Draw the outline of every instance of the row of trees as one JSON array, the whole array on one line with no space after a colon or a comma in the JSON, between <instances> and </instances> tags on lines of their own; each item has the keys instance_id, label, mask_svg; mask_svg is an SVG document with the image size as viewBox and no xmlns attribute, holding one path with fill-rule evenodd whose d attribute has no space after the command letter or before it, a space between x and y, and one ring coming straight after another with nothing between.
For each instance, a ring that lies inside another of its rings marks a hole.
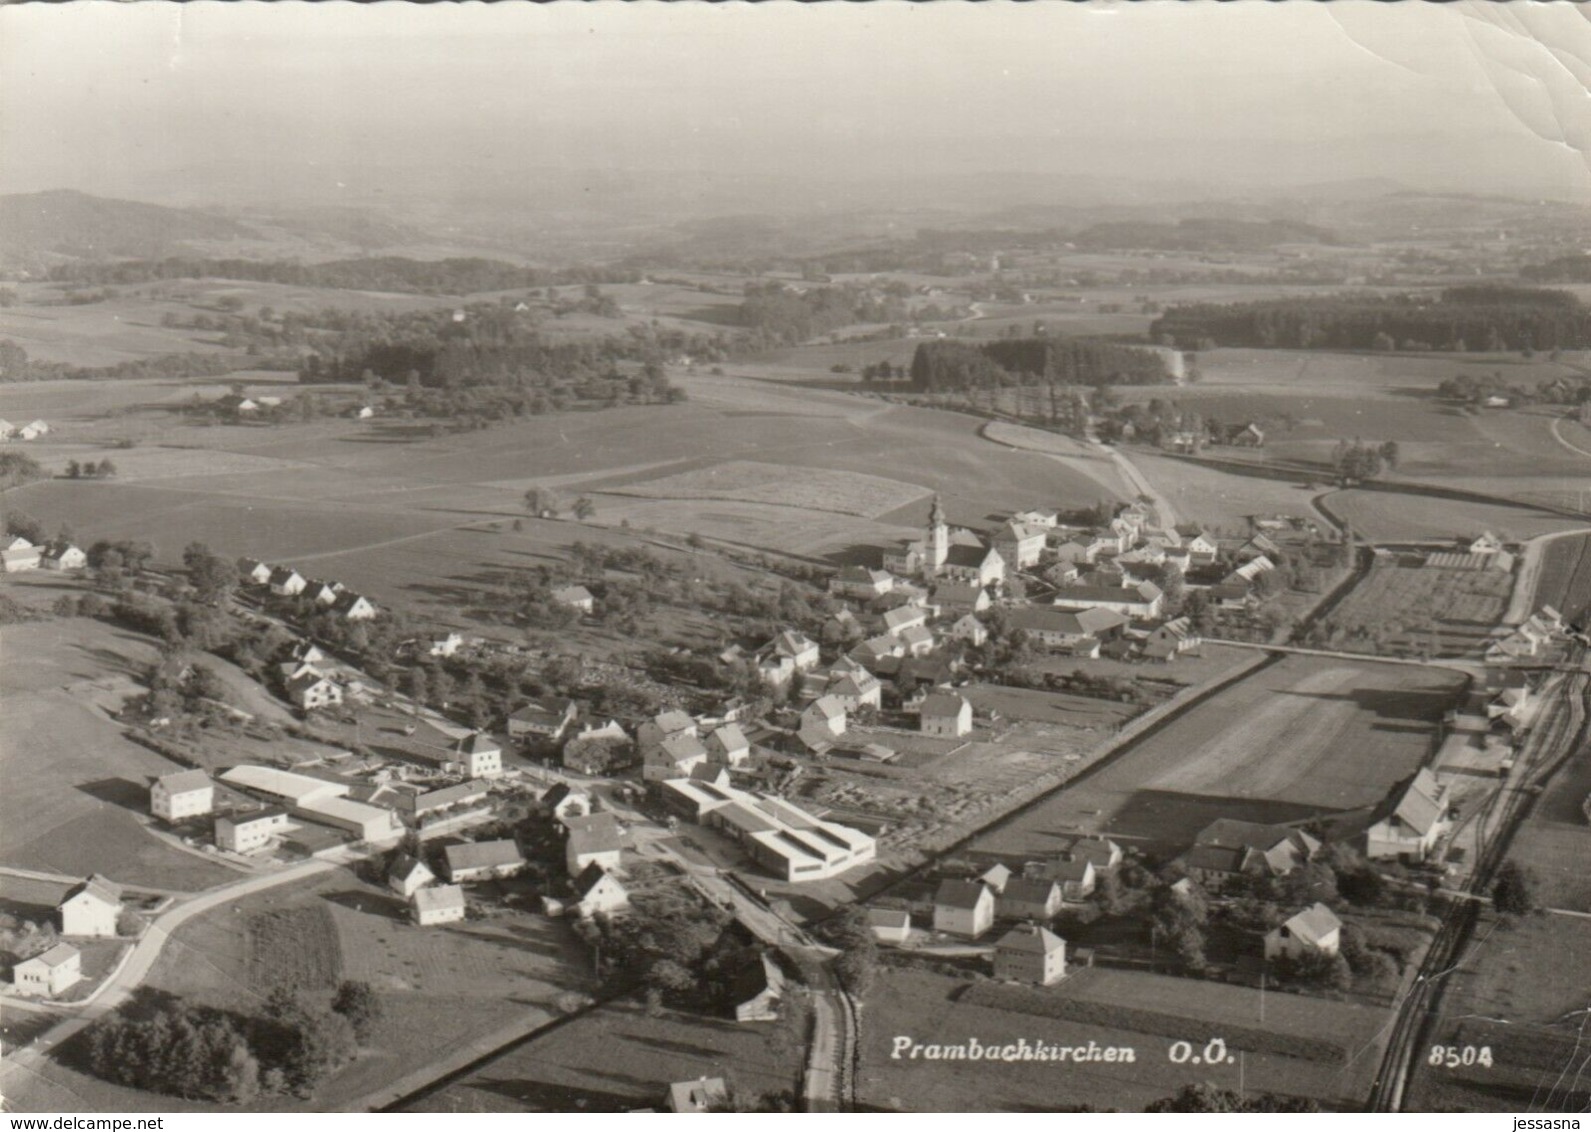
<instances>
[{"instance_id":1,"label":"row of trees","mask_svg":"<svg viewBox=\"0 0 1591 1132\"><path fill-rule=\"evenodd\" d=\"M81 463L74 459L68 461L65 467L65 473L68 479L91 478L107 478L114 477L117 473L117 469L112 459L106 458L100 462L86 461Z\"/></svg>"},{"instance_id":2,"label":"row of trees","mask_svg":"<svg viewBox=\"0 0 1591 1132\"><path fill-rule=\"evenodd\" d=\"M1164 384L1172 380L1163 358L1156 350L1088 339L1048 337L997 340L975 343L944 339L918 344L910 369L913 386L924 391L988 388L1017 385L1100 386L1118 384Z\"/></svg>"},{"instance_id":3,"label":"row of trees","mask_svg":"<svg viewBox=\"0 0 1591 1132\"><path fill-rule=\"evenodd\" d=\"M1152 325L1149 333L1157 340L1170 340L1187 349L1204 339L1222 346L1300 349L1502 351L1585 348L1591 345L1591 310L1566 291L1486 286L1447 289L1438 296L1357 294L1271 300L1237 304L1193 304L1172 308Z\"/></svg>"}]
</instances>

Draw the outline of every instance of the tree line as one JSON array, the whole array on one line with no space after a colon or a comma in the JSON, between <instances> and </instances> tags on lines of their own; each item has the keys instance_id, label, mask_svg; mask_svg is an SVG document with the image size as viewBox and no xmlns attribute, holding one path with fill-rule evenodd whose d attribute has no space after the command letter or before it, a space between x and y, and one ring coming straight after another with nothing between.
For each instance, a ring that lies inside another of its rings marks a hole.
<instances>
[{"instance_id":1,"label":"tree line","mask_svg":"<svg viewBox=\"0 0 1591 1132\"><path fill-rule=\"evenodd\" d=\"M1091 339L1051 337L1037 337L973 343L950 339L920 343L914 355L910 370L912 385L924 391L994 388L1015 385L1049 385L1095 386L1121 384L1164 384L1172 380L1162 357L1154 350Z\"/></svg>"},{"instance_id":2,"label":"tree line","mask_svg":"<svg viewBox=\"0 0 1591 1132\"><path fill-rule=\"evenodd\" d=\"M1487 285L1448 288L1435 297L1422 294L1377 295L1369 293L1271 300L1231 304L1198 303L1170 308L1149 330L1154 339L1190 349L1209 342L1220 346L1264 348L1489 352L1586 348L1591 345L1591 310L1567 291Z\"/></svg>"}]
</instances>

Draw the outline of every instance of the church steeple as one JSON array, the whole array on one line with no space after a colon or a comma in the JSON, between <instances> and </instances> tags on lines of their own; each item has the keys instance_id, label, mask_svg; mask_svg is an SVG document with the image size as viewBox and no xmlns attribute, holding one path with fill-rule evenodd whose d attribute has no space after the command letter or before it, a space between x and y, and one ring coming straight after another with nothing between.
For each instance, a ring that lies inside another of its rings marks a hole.
<instances>
[{"instance_id":1,"label":"church steeple","mask_svg":"<svg viewBox=\"0 0 1591 1132\"><path fill-rule=\"evenodd\" d=\"M935 574L945 563L948 557L949 541L949 530L940 498L937 492L933 498L928 527L926 545L927 571L930 575Z\"/></svg>"}]
</instances>

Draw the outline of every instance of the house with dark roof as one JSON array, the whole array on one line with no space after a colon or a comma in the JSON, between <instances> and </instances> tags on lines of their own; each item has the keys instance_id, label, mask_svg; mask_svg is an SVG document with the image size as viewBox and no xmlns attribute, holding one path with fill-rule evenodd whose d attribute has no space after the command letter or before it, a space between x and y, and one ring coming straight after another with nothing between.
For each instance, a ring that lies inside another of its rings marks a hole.
<instances>
[{"instance_id":1,"label":"house with dark roof","mask_svg":"<svg viewBox=\"0 0 1591 1132\"><path fill-rule=\"evenodd\" d=\"M975 939L987 932L994 923L996 904L995 896L987 886L975 881L955 879L945 879L940 882L934 897L933 930Z\"/></svg>"},{"instance_id":2,"label":"house with dark roof","mask_svg":"<svg viewBox=\"0 0 1591 1132\"><path fill-rule=\"evenodd\" d=\"M65 893L57 907L61 923L61 934L68 936L99 937L116 937L117 923L122 907L120 886L99 874L93 874Z\"/></svg>"},{"instance_id":3,"label":"house with dark roof","mask_svg":"<svg viewBox=\"0 0 1591 1132\"><path fill-rule=\"evenodd\" d=\"M522 741L538 741L546 743L556 743L578 716L578 706L573 699L547 697L529 700L506 717L506 729L510 739Z\"/></svg>"},{"instance_id":4,"label":"house with dark roof","mask_svg":"<svg viewBox=\"0 0 1591 1132\"><path fill-rule=\"evenodd\" d=\"M930 601L933 606L937 607L942 615L951 616L983 612L990 608L992 600L984 587L952 582L945 582L934 587Z\"/></svg>"},{"instance_id":5,"label":"house with dark roof","mask_svg":"<svg viewBox=\"0 0 1591 1132\"><path fill-rule=\"evenodd\" d=\"M1313 859L1322 845L1317 839L1300 829L1229 819L1217 819L1198 834L1193 845L1181 859L1189 874L1206 888L1216 891L1244 876L1272 877L1288 875Z\"/></svg>"},{"instance_id":6,"label":"house with dark roof","mask_svg":"<svg viewBox=\"0 0 1591 1132\"><path fill-rule=\"evenodd\" d=\"M466 881L504 877L513 875L523 869L525 862L516 842L512 838L451 845L444 850L444 860L450 881L457 883Z\"/></svg>"},{"instance_id":7,"label":"house with dark roof","mask_svg":"<svg viewBox=\"0 0 1591 1132\"><path fill-rule=\"evenodd\" d=\"M772 1021L777 1019L786 984L784 973L770 954L764 951L755 963L746 964L732 979L731 998L735 1005L735 1017L738 1022Z\"/></svg>"},{"instance_id":8,"label":"house with dark roof","mask_svg":"<svg viewBox=\"0 0 1591 1132\"><path fill-rule=\"evenodd\" d=\"M924 734L947 738L957 738L969 734L973 728L973 709L969 701L958 693L947 691L934 691L925 696L920 708L920 730Z\"/></svg>"},{"instance_id":9,"label":"house with dark roof","mask_svg":"<svg viewBox=\"0 0 1591 1132\"><path fill-rule=\"evenodd\" d=\"M867 923L877 941L882 943L903 944L909 940L911 931L911 917L908 911L901 909L869 908L866 912Z\"/></svg>"},{"instance_id":10,"label":"house with dark roof","mask_svg":"<svg viewBox=\"0 0 1591 1132\"><path fill-rule=\"evenodd\" d=\"M1151 620L1160 616L1164 600L1162 591L1153 582L1141 582L1134 584L1112 585L1075 584L1058 588L1052 598L1052 604L1059 609L1082 610L1099 609L1108 610L1133 619Z\"/></svg>"},{"instance_id":11,"label":"house with dark roof","mask_svg":"<svg viewBox=\"0 0 1591 1132\"><path fill-rule=\"evenodd\" d=\"M1103 608L1092 608L1076 610L1028 606L1012 610L1007 623L1010 629L1022 631L1034 646L1053 651L1075 652L1079 649L1098 648L1099 643L1119 635L1129 621L1125 615Z\"/></svg>"},{"instance_id":12,"label":"house with dark roof","mask_svg":"<svg viewBox=\"0 0 1591 1132\"><path fill-rule=\"evenodd\" d=\"M611 872L620 868L622 852L622 837L615 814L607 812L599 812L582 816L567 818L562 822L567 832L566 851L566 866L570 877L578 877L592 864L596 864Z\"/></svg>"},{"instance_id":13,"label":"house with dark roof","mask_svg":"<svg viewBox=\"0 0 1591 1132\"><path fill-rule=\"evenodd\" d=\"M1025 877L1013 877L1006 885L997 902L997 914L1001 919L1047 921L1054 918L1060 911L1064 902L1061 885L1054 879L1032 879Z\"/></svg>"},{"instance_id":14,"label":"house with dark roof","mask_svg":"<svg viewBox=\"0 0 1591 1132\"><path fill-rule=\"evenodd\" d=\"M420 889L435 882L437 878L430 868L422 861L406 853L399 853L390 866L387 878L389 889L406 899L410 898Z\"/></svg>"},{"instance_id":15,"label":"house with dark roof","mask_svg":"<svg viewBox=\"0 0 1591 1132\"><path fill-rule=\"evenodd\" d=\"M592 862L572 881L576 899L575 907L583 919L599 914L612 914L626 908L629 902L628 892L614 875L598 863Z\"/></svg>"},{"instance_id":16,"label":"house with dark roof","mask_svg":"<svg viewBox=\"0 0 1591 1132\"><path fill-rule=\"evenodd\" d=\"M63 993L82 980L81 955L77 948L65 943L58 943L46 951L15 964L12 971L13 988L17 994L30 997L53 998Z\"/></svg>"},{"instance_id":17,"label":"house with dark roof","mask_svg":"<svg viewBox=\"0 0 1591 1132\"><path fill-rule=\"evenodd\" d=\"M838 596L870 600L890 592L895 582L894 576L886 571L857 565L843 568L829 581L829 593Z\"/></svg>"}]
</instances>

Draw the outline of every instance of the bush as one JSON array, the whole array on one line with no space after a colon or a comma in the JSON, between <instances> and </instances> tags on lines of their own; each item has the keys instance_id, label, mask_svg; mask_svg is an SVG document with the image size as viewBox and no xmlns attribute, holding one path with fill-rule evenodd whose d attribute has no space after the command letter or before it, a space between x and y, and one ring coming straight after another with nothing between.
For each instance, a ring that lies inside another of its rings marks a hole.
<instances>
[{"instance_id":1,"label":"bush","mask_svg":"<svg viewBox=\"0 0 1591 1132\"><path fill-rule=\"evenodd\" d=\"M1506 861L1498 871L1492 890L1493 903L1498 912L1507 915L1528 915L1539 907L1536 878L1530 870L1514 861Z\"/></svg>"}]
</instances>

